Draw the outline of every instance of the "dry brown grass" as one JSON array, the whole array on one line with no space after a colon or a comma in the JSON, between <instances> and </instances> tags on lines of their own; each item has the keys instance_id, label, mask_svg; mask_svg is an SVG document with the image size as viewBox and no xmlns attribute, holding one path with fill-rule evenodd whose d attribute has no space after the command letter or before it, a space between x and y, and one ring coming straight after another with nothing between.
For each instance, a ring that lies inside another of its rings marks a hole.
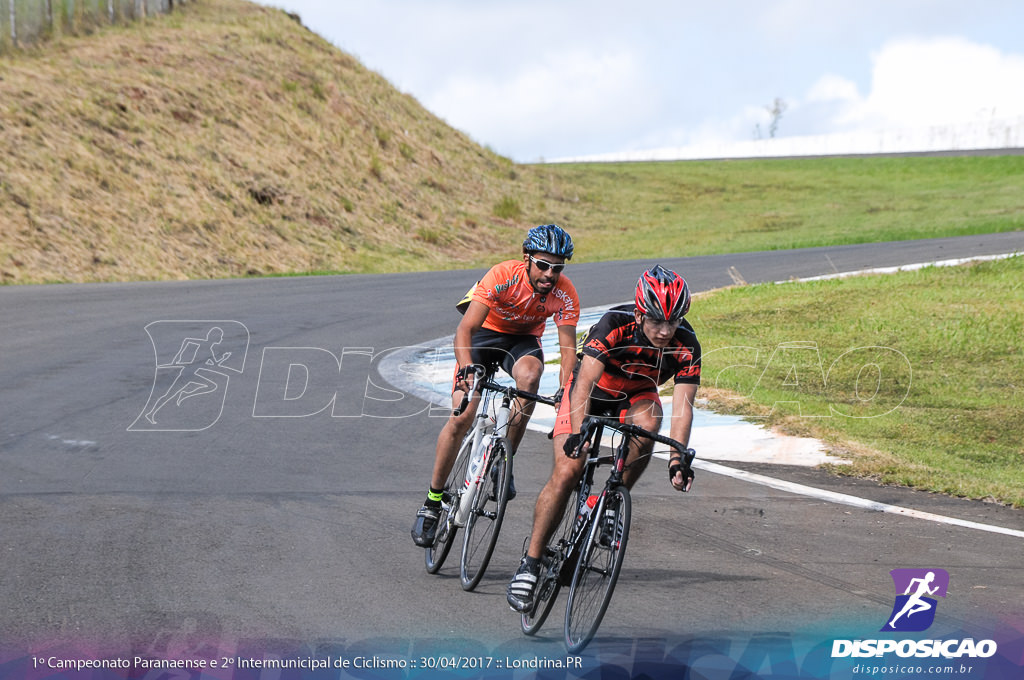
<instances>
[{"instance_id":1,"label":"dry brown grass","mask_svg":"<svg viewBox=\"0 0 1024 680\"><path fill-rule=\"evenodd\" d=\"M171 15L103 29L87 37L66 37L0 60L0 282L91 281L220 277L310 271L367 272L488 265L497 253L512 254L525 229L540 222L566 220L558 206L575 201L576 189L562 185L541 167L521 167L481 147L428 112L415 101L281 11L238 0L203 0L186 4ZM510 202L521 211L508 213Z\"/></svg>"}]
</instances>

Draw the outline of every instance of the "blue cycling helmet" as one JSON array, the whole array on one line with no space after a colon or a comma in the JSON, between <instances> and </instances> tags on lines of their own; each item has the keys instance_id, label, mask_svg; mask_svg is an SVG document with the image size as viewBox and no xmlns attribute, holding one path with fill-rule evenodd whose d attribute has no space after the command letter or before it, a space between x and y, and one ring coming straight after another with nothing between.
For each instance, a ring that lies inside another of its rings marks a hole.
<instances>
[{"instance_id":1,"label":"blue cycling helmet","mask_svg":"<svg viewBox=\"0 0 1024 680\"><path fill-rule=\"evenodd\" d=\"M542 252L557 256L563 257L568 260L572 258L574 249L572 240L568 233L556 224L547 224L535 227L531 229L523 243L523 250L528 253L535 252Z\"/></svg>"}]
</instances>

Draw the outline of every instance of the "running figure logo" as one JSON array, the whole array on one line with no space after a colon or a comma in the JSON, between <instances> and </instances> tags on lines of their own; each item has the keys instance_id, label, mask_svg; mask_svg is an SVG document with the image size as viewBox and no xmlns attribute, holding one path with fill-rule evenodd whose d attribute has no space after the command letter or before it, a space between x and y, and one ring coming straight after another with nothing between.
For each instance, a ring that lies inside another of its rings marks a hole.
<instances>
[{"instance_id":1,"label":"running figure logo","mask_svg":"<svg viewBox=\"0 0 1024 680\"><path fill-rule=\"evenodd\" d=\"M148 324L145 329L153 345L156 364L152 390L143 411L129 427L128 431L200 431L211 427L221 416L231 374L242 374L249 341L249 330L238 321L158 321Z\"/></svg>"},{"instance_id":2,"label":"running figure logo","mask_svg":"<svg viewBox=\"0 0 1024 680\"><path fill-rule=\"evenodd\" d=\"M933 596L946 597L949 583L949 575L944 569L932 569L895 569L890 572L893 579L897 594L892 612L887 623L880 631L921 632L932 626L936 612L937 600Z\"/></svg>"}]
</instances>

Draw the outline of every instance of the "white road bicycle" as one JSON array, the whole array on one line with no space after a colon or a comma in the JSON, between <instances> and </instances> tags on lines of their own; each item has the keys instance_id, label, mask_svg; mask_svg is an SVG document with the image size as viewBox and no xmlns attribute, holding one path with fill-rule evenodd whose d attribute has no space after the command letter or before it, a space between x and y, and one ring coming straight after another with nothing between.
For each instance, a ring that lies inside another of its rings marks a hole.
<instances>
[{"instance_id":1,"label":"white road bicycle","mask_svg":"<svg viewBox=\"0 0 1024 680\"><path fill-rule=\"evenodd\" d=\"M460 580L464 590L471 591L478 585L491 558L505 514L513 468L513 457L507 437L509 424L513 416L512 399L518 398L555 406L554 399L497 383L494 379L497 365L487 365L482 375L478 374L474 389L480 396L474 423L461 444L455 462L443 489L442 506L435 543L425 549L425 562L428 573L435 573L440 569L454 544L459 527L464 529L460 565ZM469 400L469 395L455 411L456 415L465 409Z\"/></svg>"}]
</instances>

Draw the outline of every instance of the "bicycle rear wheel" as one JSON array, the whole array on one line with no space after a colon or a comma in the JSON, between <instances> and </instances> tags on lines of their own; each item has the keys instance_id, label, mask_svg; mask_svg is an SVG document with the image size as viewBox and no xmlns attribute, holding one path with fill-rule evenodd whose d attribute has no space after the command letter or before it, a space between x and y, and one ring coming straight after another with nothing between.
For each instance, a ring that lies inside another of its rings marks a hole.
<instances>
[{"instance_id":1,"label":"bicycle rear wheel","mask_svg":"<svg viewBox=\"0 0 1024 680\"><path fill-rule=\"evenodd\" d=\"M452 521L457 509L472 452L475 429L471 429L463 440L454 463L443 490L442 510L438 520L438 528L434 545L425 549L425 565L428 573L436 573L444 563L454 543L457 528Z\"/></svg>"},{"instance_id":2,"label":"bicycle rear wheel","mask_svg":"<svg viewBox=\"0 0 1024 680\"><path fill-rule=\"evenodd\" d=\"M564 631L567 648L570 653L578 653L588 644L595 634L608 607L623 562L630 524L631 502L628 488L620 485L607 492L591 517L587 540L574 573L567 604Z\"/></svg>"},{"instance_id":3,"label":"bicycle rear wheel","mask_svg":"<svg viewBox=\"0 0 1024 680\"><path fill-rule=\"evenodd\" d=\"M545 622L553 607L561 587L557 577L545 577L542 573L542 580L537 586L537 594L532 611L521 613L521 629L524 634L531 636L535 634Z\"/></svg>"},{"instance_id":4,"label":"bicycle rear wheel","mask_svg":"<svg viewBox=\"0 0 1024 680\"><path fill-rule=\"evenodd\" d=\"M492 555L505 514L512 473L512 456L508 455L506 441L495 437L491 442L487 465L482 475L465 529L460 566L460 580L464 590L471 591L477 586L485 571Z\"/></svg>"},{"instance_id":5,"label":"bicycle rear wheel","mask_svg":"<svg viewBox=\"0 0 1024 680\"><path fill-rule=\"evenodd\" d=\"M566 560L573 527L578 511L578 489L571 496L567 502L561 520L551 543L546 550L546 554L534 606L532 610L521 614L521 629L524 634L532 636L543 625L551 611L562 586L570 583L564 579L564 574L568 571L571 580L571 566Z\"/></svg>"}]
</instances>

